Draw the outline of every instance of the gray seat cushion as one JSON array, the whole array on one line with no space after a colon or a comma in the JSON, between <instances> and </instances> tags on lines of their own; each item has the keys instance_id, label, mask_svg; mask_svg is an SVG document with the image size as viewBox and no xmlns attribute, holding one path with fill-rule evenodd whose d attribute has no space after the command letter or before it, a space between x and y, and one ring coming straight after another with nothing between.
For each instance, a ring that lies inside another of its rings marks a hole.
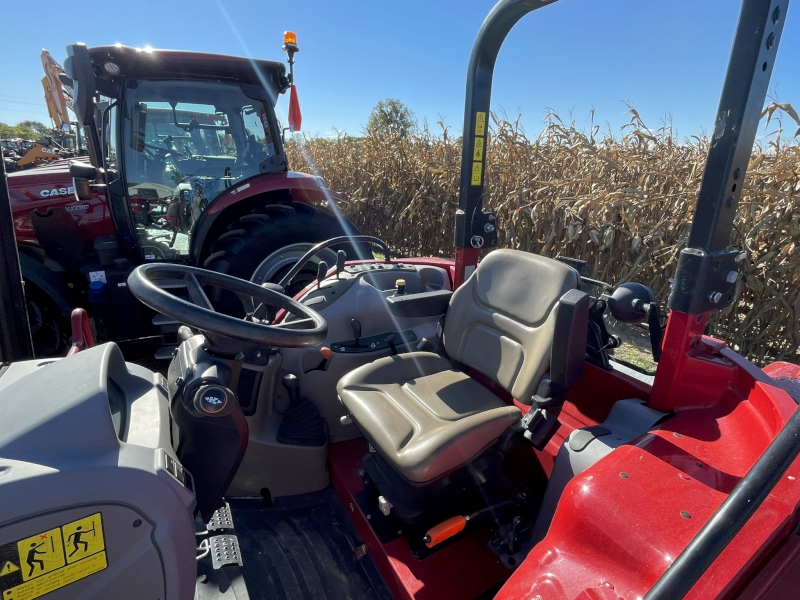
<instances>
[{"instance_id":1,"label":"gray seat cushion","mask_svg":"<svg viewBox=\"0 0 800 600\"><path fill-rule=\"evenodd\" d=\"M381 359L352 371L340 380L337 387L338 394L348 411L377 451L406 479L418 483L431 481L471 461L497 440L510 426L521 418L521 410L506 404L486 388L462 372L455 370L447 359L433 353L415 352Z\"/></svg>"}]
</instances>

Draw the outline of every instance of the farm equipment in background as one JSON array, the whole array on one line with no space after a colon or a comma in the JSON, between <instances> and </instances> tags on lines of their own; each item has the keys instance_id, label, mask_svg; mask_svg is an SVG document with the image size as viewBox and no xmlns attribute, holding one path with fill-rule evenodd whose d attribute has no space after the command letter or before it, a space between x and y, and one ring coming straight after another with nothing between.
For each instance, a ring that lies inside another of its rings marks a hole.
<instances>
[{"instance_id":1,"label":"farm equipment in background","mask_svg":"<svg viewBox=\"0 0 800 600\"><path fill-rule=\"evenodd\" d=\"M142 262L171 261L199 266L248 279L264 258L287 245L298 244L290 255L277 258L276 275L314 242L357 230L335 211L336 196L320 178L289 171L274 107L278 97L293 85L282 63L189 52L137 49L119 45L92 49L76 43L67 48L66 72L44 51L41 57L47 74L43 82L54 119L65 129L69 126L67 107L74 111L88 147L89 157L52 161L46 166L10 175L8 181L29 306L33 318L37 356L63 352L70 313L77 305L87 309L102 340L131 340L125 348L140 345L166 345L163 356L170 357L178 323L142 309L124 285L130 271ZM40 158L60 159L60 151L34 146L22 160L32 163ZM213 299L221 309L238 310L228 294L216 294ZM292 128L299 129L299 107L295 96L290 113ZM297 50L295 35L289 31L285 48L292 58ZM315 275L312 264L304 278Z\"/></svg>"},{"instance_id":2,"label":"farm equipment in background","mask_svg":"<svg viewBox=\"0 0 800 600\"><path fill-rule=\"evenodd\" d=\"M495 60L506 35L525 14L553 3L546 0L501 0L487 17L474 44L468 75L455 258L394 258L382 240L365 236L337 237L313 246L284 273L278 285L262 284L270 259L259 264L252 281L171 261L138 265L124 281L134 296L152 310L185 323L166 377L125 360L116 343L93 347L82 313L76 313L75 347L66 359L21 361L0 368L0 554L5 562L0 580L2 598L239 599L276 597L539 600L767 600L796 597L800 550L800 366L778 362L760 370L718 340L702 335L710 314L732 303L740 250L730 246L733 221L785 19L787 0L744 0L687 246L680 251L665 335L652 326L653 347L661 350L654 383L634 378L592 343L593 312L609 312L621 322L645 321L658 310L646 286L597 282L580 259L553 259L509 249L491 250L476 267L478 249L494 247L493 217L482 209L491 85ZM14 242L5 237L0 272L10 284L0 290L0 362L26 357L27 328L20 314L24 301ZM210 297L215 289L229 292L242 303L244 319L217 312ZM298 293L285 293L315 256L324 256L314 280ZM377 244L383 259L356 260L334 247ZM0 231L10 231L11 211L0 205Z\"/></svg>"}]
</instances>

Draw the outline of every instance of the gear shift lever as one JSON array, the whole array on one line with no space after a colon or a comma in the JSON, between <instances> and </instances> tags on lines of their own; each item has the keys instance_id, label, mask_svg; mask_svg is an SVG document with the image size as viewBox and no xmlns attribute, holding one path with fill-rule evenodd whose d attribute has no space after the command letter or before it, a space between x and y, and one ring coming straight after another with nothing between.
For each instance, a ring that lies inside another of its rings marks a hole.
<instances>
[{"instance_id":1,"label":"gear shift lever","mask_svg":"<svg viewBox=\"0 0 800 600\"><path fill-rule=\"evenodd\" d=\"M356 319L351 319L350 323L353 330L354 336L354 347L360 347L360 341L362 330L361 323Z\"/></svg>"},{"instance_id":2,"label":"gear shift lever","mask_svg":"<svg viewBox=\"0 0 800 600\"><path fill-rule=\"evenodd\" d=\"M346 251L342 250L337 251L337 256L336 271L337 279L339 278L339 274L343 271L347 257Z\"/></svg>"},{"instance_id":3,"label":"gear shift lever","mask_svg":"<svg viewBox=\"0 0 800 600\"><path fill-rule=\"evenodd\" d=\"M325 279L328 270L329 269L328 264L324 261L320 261L318 265L318 269L316 278L318 285L318 290L321 286L321 282Z\"/></svg>"},{"instance_id":4,"label":"gear shift lever","mask_svg":"<svg viewBox=\"0 0 800 600\"><path fill-rule=\"evenodd\" d=\"M298 403L300 398L299 387L299 382L297 376L293 374L287 374L282 378L282 382L288 393L290 406Z\"/></svg>"}]
</instances>

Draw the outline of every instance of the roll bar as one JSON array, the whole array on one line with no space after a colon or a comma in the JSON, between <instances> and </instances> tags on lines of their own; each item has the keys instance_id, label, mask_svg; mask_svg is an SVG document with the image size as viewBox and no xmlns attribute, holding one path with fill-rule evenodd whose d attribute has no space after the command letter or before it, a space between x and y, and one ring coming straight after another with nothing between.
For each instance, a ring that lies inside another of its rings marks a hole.
<instances>
[{"instance_id":1,"label":"roll bar","mask_svg":"<svg viewBox=\"0 0 800 600\"><path fill-rule=\"evenodd\" d=\"M491 11L485 20L474 43L468 67L463 132L461 172L459 190L459 208L456 214L455 233L456 272L454 284L458 287L476 266L480 249L496 247L498 241L494 214L482 211L486 155L486 144L489 122L491 92L494 68L498 53L507 35L516 23L528 13L554 2L556 0L500 0Z\"/></svg>"}]
</instances>

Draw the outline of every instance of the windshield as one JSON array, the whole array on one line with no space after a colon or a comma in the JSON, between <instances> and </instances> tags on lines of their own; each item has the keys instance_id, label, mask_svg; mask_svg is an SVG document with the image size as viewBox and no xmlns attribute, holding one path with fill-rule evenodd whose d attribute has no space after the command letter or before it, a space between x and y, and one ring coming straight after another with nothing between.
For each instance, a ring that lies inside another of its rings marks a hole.
<instances>
[{"instance_id":1,"label":"windshield","mask_svg":"<svg viewBox=\"0 0 800 600\"><path fill-rule=\"evenodd\" d=\"M126 93L121 126L123 165L131 209L146 259L169 259L187 257L192 228L204 210L225 190L263 171L282 169L272 125L270 102L250 97L264 95L262 90L236 84L205 82L139 81L129 83Z\"/></svg>"}]
</instances>

